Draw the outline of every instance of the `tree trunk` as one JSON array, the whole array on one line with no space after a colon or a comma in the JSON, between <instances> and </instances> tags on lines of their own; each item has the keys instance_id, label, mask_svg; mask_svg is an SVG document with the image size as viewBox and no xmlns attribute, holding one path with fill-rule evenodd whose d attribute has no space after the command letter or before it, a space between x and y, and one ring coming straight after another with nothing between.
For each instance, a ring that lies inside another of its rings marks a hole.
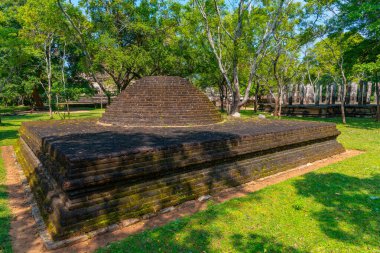
<instances>
[{"instance_id":1,"label":"tree trunk","mask_svg":"<svg viewBox=\"0 0 380 253\"><path fill-rule=\"evenodd\" d=\"M278 107L279 109L278 102L278 98L277 100L274 96L275 105L274 109L273 116L277 117L278 115Z\"/></svg>"},{"instance_id":2,"label":"tree trunk","mask_svg":"<svg viewBox=\"0 0 380 253\"><path fill-rule=\"evenodd\" d=\"M343 124L346 124L345 107L345 99L344 99L346 96L346 86L347 85L343 84L342 91L341 109L342 120Z\"/></svg>"},{"instance_id":3,"label":"tree trunk","mask_svg":"<svg viewBox=\"0 0 380 253\"><path fill-rule=\"evenodd\" d=\"M238 92L234 91L232 93L232 103L230 111L230 115L238 117L239 115L240 107L239 109L240 98L240 94Z\"/></svg>"},{"instance_id":4,"label":"tree trunk","mask_svg":"<svg viewBox=\"0 0 380 253\"><path fill-rule=\"evenodd\" d=\"M257 83L255 93L254 110L254 112L257 112L258 106L258 99L259 95L258 97L260 86L260 84L257 80L256 85Z\"/></svg>"},{"instance_id":5,"label":"tree trunk","mask_svg":"<svg viewBox=\"0 0 380 253\"><path fill-rule=\"evenodd\" d=\"M376 85L376 95L377 111L377 116L376 118L379 123L380 121L380 82L378 82L374 85Z\"/></svg>"},{"instance_id":6,"label":"tree trunk","mask_svg":"<svg viewBox=\"0 0 380 253\"><path fill-rule=\"evenodd\" d=\"M32 93L33 107L35 106L35 107L39 108L43 108L43 102L38 91L38 90L37 86L35 86Z\"/></svg>"},{"instance_id":7,"label":"tree trunk","mask_svg":"<svg viewBox=\"0 0 380 253\"><path fill-rule=\"evenodd\" d=\"M282 88L280 86L279 93L278 102L279 106L278 104L279 109L278 110L278 115L276 115L280 118L281 118L282 104L282 96L283 96L282 92Z\"/></svg>"},{"instance_id":8,"label":"tree trunk","mask_svg":"<svg viewBox=\"0 0 380 253\"><path fill-rule=\"evenodd\" d=\"M51 119L53 118L52 101L52 83L51 81L52 77L51 58L51 48L53 41L53 35L49 35L49 36L45 42L45 55L46 67L46 71L48 82L47 97L48 97L49 117Z\"/></svg>"},{"instance_id":9,"label":"tree trunk","mask_svg":"<svg viewBox=\"0 0 380 253\"><path fill-rule=\"evenodd\" d=\"M62 80L64 90L64 94L66 105L66 109L68 117L69 117L70 119L69 97L68 99L66 88L66 83L64 67L65 67L66 49L66 41L64 44L63 51L62 64L61 68Z\"/></svg>"}]
</instances>

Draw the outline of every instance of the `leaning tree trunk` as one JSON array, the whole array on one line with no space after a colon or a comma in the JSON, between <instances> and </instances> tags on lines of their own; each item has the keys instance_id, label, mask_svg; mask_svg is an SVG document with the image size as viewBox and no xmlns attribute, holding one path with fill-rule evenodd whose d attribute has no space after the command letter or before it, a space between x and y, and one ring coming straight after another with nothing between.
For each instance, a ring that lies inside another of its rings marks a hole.
<instances>
[{"instance_id":1,"label":"leaning tree trunk","mask_svg":"<svg viewBox=\"0 0 380 253\"><path fill-rule=\"evenodd\" d=\"M255 93L254 109L254 112L257 112L258 108L258 99L259 95L258 97L260 87L260 83L257 81L257 83Z\"/></svg>"}]
</instances>

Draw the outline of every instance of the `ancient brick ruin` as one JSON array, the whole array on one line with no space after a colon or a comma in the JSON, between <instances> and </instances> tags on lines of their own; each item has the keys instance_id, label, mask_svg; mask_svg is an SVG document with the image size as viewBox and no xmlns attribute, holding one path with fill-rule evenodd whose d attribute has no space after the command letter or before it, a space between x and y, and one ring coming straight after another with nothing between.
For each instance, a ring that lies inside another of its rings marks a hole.
<instances>
[{"instance_id":1,"label":"ancient brick ruin","mask_svg":"<svg viewBox=\"0 0 380 253\"><path fill-rule=\"evenodd\" d=\"M126 88L113 102L107 109L100 121L101 123L118 125L123 126L180 126L203 125L218 123L222 120L221 116L207 97L202 94L202 92L192 85L185 79L179 77L165 76L155 76L142 78Z\"/></svg>"},{"instance_id":2,"label":"ancient brick ruin","mask_svg":"<svg viewBox=\"0 0 380 253\"><path fill-rule=\"evenodd\" d=\"M344 151L342 146L335 140L339 133L334 124L277 120L232 120L221 123L221 117L200 92L183 79L176 77L149 77L137 82L123 93L107 110L99 122L95 120L75 120L23 123L21 129L18 156L48 228L54 239L65 238L116 223L128 218L141 217L201 196L213 193L304 164L334 155ZM177 116L172 117L171 112Z\"/></svg>"}]
</instances>

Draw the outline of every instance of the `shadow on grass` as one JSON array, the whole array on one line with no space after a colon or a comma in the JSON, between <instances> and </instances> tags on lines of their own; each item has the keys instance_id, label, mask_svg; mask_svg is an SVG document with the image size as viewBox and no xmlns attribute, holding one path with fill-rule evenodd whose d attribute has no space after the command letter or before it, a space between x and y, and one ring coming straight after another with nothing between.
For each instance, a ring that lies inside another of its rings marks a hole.
<instances>
[{"instance_id":1,"label":"shadow on grass","mask_svg":"<svg viewBox=\"0 0 380 253\"><path fill-rule=\"evenodd\" d=\"M309 173L304 176L302 180L298 180L294 184L300 195L313 198L317 202L322 204L323 208L319 210L311 211L312 215L319 223L321 230L330 238L354 245L365 245L380 246L380 173L368 178L359 178L337 173L318 174L314 173Z\"/></svg>"},{"instance_id":2,"label":"shadow on grass","mask_svg":"<svg viewBox=\"0 0 380 253\"><path fill-rule=\"evenodd\" d=\"M192 219L185 218L172 222L165 226L158 229L144 232L127 238L120 242L114 243L107 247L97 251L100 252L110 252L114 253L121 252L198 252L219 252L212 245L219 240L226 240L216 231L211 232L201 227L195 228L197 225L202 224L212 223L212 220L216 219L222 214L208 209L202 219L198 214L194 223L194 215ZM231 248L222 250L219 247L220 252L266 252L277 253L284 252L305 253L309 251L300 250L294 247L286 245L276 240L277 238L260 235L255 233L245 234L235 233L229 239L231 242ZM176 235L181 231L186 231L185 236L178 238Z\"/></svg>"},{"instance_id":3,"label":"shadow on grass","mask_svg":"<svg viewBox=\"0 0 380 253\"><path fill-rule=\"evenodd\" d=\"M260 201L261 197L257 194L253 193L244 198L230 201L228 205L215 205L211 203L207 209L194 214L190 217L182 218L169 223L167 225L151 230L145 230L144 232L130 236L121 241L112 244L105 248L98 250L98 252L200 252L271 252L276 253L285 252L306 253L307 251L301 250L278 241L275 237L271 237L254 233L234 233L227 238L223 237L224 232L213 226L213 222L228 217L231 212L238 210L246 203L250 203ZM216 250L215 246L220 242L224 244L223 240L228 240L229 249L225 249L220 244Z\"/></svg>"},{"instance_id":4,"label":"shadow on grass","mask_svg":"<svg viewBox=\"0 0 380 253\"><path fill-rule=\"evenodd\" d=\"M310 208L311 217L318 222L322 232L332 239L348 244L376 248L380 247L380 173L367 178L360 178L337 173L328 173L324 174L310 173L293 183L300 196L311 198L322 205ZM229 240L231 243L228 252L307 252L294 246L285 244L274 237L258 234L254 232L248 233L235 233L227 239L223 238L221 228L213 228L213 221L223 219L233 210L238 209L246 202L257 202L257 194L251 194L237 201L230 201L228 205L212 205L206 210L170 223L162 227L152 230L148 230L125 239L100 250L100 252L216 252L215 245L224 240Z\"/></svg>"},{"instance_id":5,"label":"shadow on grass","mask_svg":"<svg viewBox=\"0 0 380 253\"><path fill-rule=\"evenodd\" d=\"M239 234L233 234L232 239L233 243L235 252L260 252L281 253L286 252L303 253L308 251L299 250L291 246L287 246L281 243L277 242L274 237L267 237L259 235L254 233L250 233L249 235L245 235L243 236Z\"/></svg>"},{"instance_id":6,"label":"shadow on grass","mask_svg":"<svg viewBox=\"0 0 380 253\"><path fill-rule=\"evenodd\" d=\"M9 140L14 140L18 138L18 130L16 129L14 130L1 130L0 135L0 141Z\"/></svg>"}]
</instances>

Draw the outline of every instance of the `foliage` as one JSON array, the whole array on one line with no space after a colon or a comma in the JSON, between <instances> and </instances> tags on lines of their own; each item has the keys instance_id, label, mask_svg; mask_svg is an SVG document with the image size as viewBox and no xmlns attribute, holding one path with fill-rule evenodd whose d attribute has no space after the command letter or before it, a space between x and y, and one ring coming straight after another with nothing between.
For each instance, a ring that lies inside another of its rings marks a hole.
<instances>
[{"instance_id":1,"label":"foliage","mask_svg":"<svg viewBox=\"0 0 380 253\"><path fill-rule=\"evenodd\" d=\"M77 98L84 93L104 93L111 102L111 96L120 93L134 80L146 75L177 75L191 79L200 88L212 87L222 93L220 97L226 99L236 113L255 94L271 94L281 103L297 87L312 85L316 91L324 85L335 83L346 87L351 81L359 81L363 74L356 71L353 66L376 62L376 56L380 54L379 31L379 4L374 0L367 1L349 0L323 0L291 1L287 0L265 1L234 1L214 0L178 1L120 0L114 1L82 0L78 1L56 0L41 1L37 0L5 0L0 3L0 102L4 105L22 104L36 106L48 103L53 108L57 99L62 102Z\"/></svg>"}]
</instances>

